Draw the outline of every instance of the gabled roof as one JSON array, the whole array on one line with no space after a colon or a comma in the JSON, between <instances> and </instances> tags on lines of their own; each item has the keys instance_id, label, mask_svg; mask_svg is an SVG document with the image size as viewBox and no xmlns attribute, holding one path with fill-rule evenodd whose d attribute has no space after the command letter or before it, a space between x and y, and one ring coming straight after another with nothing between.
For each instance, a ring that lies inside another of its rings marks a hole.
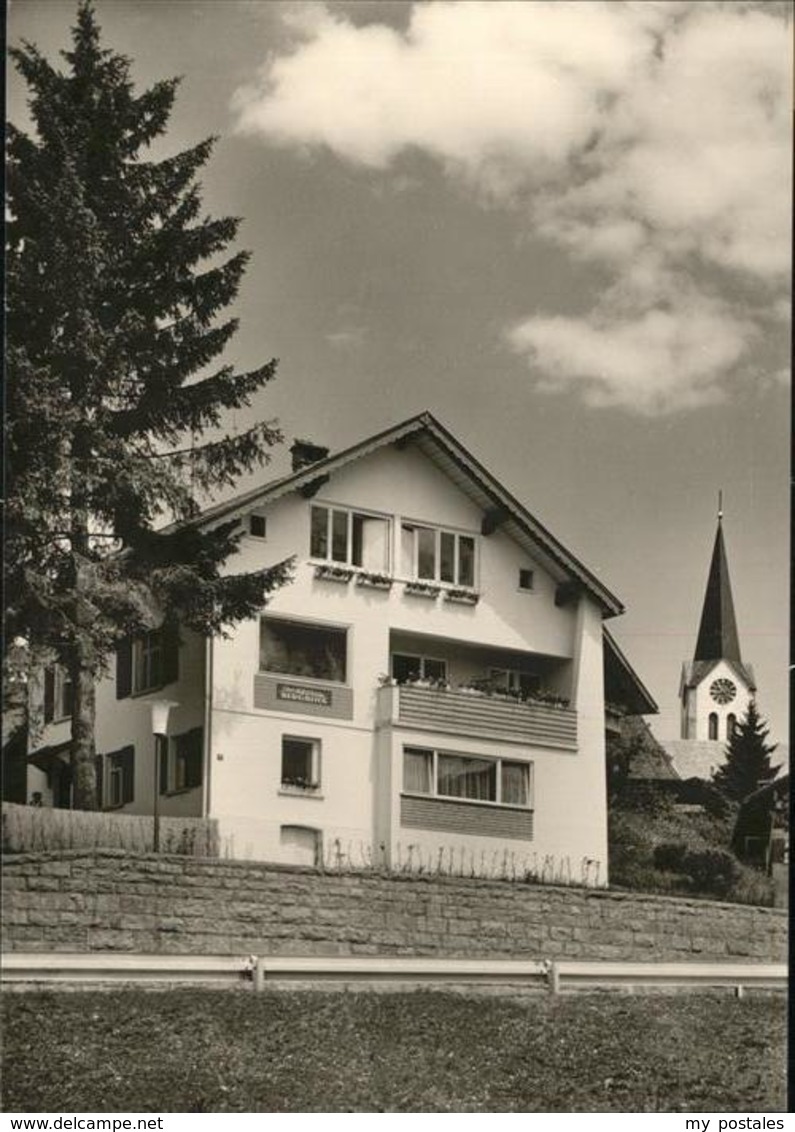
<instances>
[{"instance_id":1,"label":"gabled roof","mask_svg":"<svg viewBox=\"0 0 795 1132\"><path fill-rule=\"evenodd\" d=\"M528 511L427 411L288 475L234 497L209 508L190 523L212 526L241 517L256 507L273 501L291 492L307 489L317 480L331 475L357 460L391 444L414 445L454 482L485 514L495 526L500 526L546 568L558 583L570 583L586 592L601 606L604 616L614 616L624 611L622 603Z\"/></svg>"},{"instance_id":2,"label":"gabled roof","mask_svg":"<svg viewBox=\"0 0 795 1132\"><path fill-rule=\"evenodd\" d=\"M748 688L752 693L757 689L753 669L750 664L723 658L710 660L699 660L683 663L680 690L680 698L685 687L694 687L701 683L717 666L722 659L734 671L737 676Z\"/></svg>"},{"instance_id":3,"label":"gabled roof","mask_svg":"<svg viewBox=\"0 0 795 1132\"><path fill-rule=\"evenodd\" d=\"M694 657L695 662L722 659L741 662L741 656L721 520L719 515L718 523Z\"/></svg>"},{"instance_id":4,"label":"gabled roof","mask_svg":"<svg viewBox=\"0 0 795 1132\"><path fill-rule=\"evenodd\" d=\"M660 709L610 632L603 627L605 698L607 702L621 707L630 715L656 714Z\"/></svg>"}]
</instances>

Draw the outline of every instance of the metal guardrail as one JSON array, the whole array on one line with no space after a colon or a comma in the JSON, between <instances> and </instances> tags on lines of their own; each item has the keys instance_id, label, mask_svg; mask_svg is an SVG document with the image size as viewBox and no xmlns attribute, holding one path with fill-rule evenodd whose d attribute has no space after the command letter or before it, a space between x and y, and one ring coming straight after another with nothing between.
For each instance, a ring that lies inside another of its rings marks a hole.
<instances>
[{"instance_id":1,"label":"metal guardrail","mask_svg":"<svg viewBox=\"0 0 795 1132\"><path fill-rule=\"evenodd\" d=\"M732 987L739 996L747 989L787 989L787 965L770 963L544 961L374 957L261 957L129 954L125 953L34 953L12 952L3 955L0 970L2 982L9 985L143 983L199 985L252 986L255 991L287 984L371 984L423 986L498 986L540 990L555 994L608 989L638 990L671 988L701 990L718 987Z\"/></svg>"}]
</instances>

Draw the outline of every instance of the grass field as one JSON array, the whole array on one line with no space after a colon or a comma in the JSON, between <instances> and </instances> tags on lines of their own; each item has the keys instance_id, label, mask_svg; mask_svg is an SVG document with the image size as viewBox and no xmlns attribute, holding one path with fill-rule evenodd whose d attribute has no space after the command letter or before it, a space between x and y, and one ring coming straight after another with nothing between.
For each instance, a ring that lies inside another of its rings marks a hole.
<instances>
[{"instance_id":1,"label":"grass field","mask_svg":"<svg viewBox=\"0 0 795 1132\"><path fill-rule=\"evenodd\" d=\"M307 992L253 994L208 991L33 992L4 995L3 1107L6 1112L354 1112L783 1111L786 1104L784 1079L786 1010L782 996L739 999L717 994L631 997L617 994L511 1000L420 991L396 994Z\"/></svg>"}]
</instances>

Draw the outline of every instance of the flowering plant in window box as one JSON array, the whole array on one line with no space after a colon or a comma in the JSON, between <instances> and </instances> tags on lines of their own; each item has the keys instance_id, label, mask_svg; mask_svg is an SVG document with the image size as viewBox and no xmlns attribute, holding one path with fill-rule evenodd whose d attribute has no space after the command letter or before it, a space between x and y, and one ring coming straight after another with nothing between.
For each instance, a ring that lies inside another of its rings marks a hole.
<instances>
[{"instance_id":1,"label":"flowering plant in window box","mask_svg":"<svg viewBox=\"0 0 795 1132\"><path fill-rule=\"evenodd\" d=\"M388 575L375 572L371 572L363 571L356 574L356 585L359 586L383 590L390 590L394 580Z\"/></svg>"},{"instance_id":2,"label":"flowering plant in window box","mask_svg":"<svg viewBox=\"0 0 795 1132\"><path fill-rule=\"evenodd\" d=\"M521 703L536 704L566 709L570 706L570 701L556 692L540 689L530 692L524 692L517 688L508 688L499 685L489 678L474 678L465 684L460 685L458 690Z\"/></svg>"},{"instance_id":3,"label":"flowering plant in window box","mask_svg":"<svg viewBox=\"0 0 795 1132\"><path fill-rule=\"evenodd\" d=\"M441 591L441 587L432 583L417 581L410 581L405 583L405 594L412 596L416 596L435 599Z\"/></svg>"},{"instance_id":4,"label":"flowering plant in window box","mask_svg":"<svg viewBox=\"0 0 795 1132\"><path fill-rule=\"evenodd\" d=\"M454 588L445 591L444 600L448 602L473 606L477 604L480 596L476 591L462 588Z\"/></svg>"},{"instance_id":5,"label":"flowering plant in window box","mask_svg":"<svg viewBox=\"0 0 795 1132\"><path fill-rule=\"evenodd\" d=\"M354 573L352 569L345 567L328 564L320 564L315 566L314 575L316 579L332 581L345 584L350 580Z\"/></svg>"},{"instance_id":6,"label":"flowering plant in window box","mask_svg":"<svg viewBox=\"0 0 795 1132\"><path fill-rule=\"evenodd\" d=\"M305 792L316 791L319 787L319 782L311 780L310 778L302 776L283 777L281 784L283 788Z\"/></svg>"}]
</instances>

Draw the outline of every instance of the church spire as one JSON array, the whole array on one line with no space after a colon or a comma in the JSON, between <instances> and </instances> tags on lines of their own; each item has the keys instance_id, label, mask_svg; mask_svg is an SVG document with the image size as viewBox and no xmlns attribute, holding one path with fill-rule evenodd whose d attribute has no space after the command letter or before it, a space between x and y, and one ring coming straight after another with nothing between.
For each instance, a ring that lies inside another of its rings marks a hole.
<instances>
[{"instance_id":1,"label":"church spire","mask_svg":"<svg viewBox=\"0 0 795 1132\"><path fill-rule=\"evenodd\" d=\"M739 642L722 528L722 492L719 497L718 524L699 629L694 660L710 660L725 659L741 662Z\"/></svg>"}]
</instances>

